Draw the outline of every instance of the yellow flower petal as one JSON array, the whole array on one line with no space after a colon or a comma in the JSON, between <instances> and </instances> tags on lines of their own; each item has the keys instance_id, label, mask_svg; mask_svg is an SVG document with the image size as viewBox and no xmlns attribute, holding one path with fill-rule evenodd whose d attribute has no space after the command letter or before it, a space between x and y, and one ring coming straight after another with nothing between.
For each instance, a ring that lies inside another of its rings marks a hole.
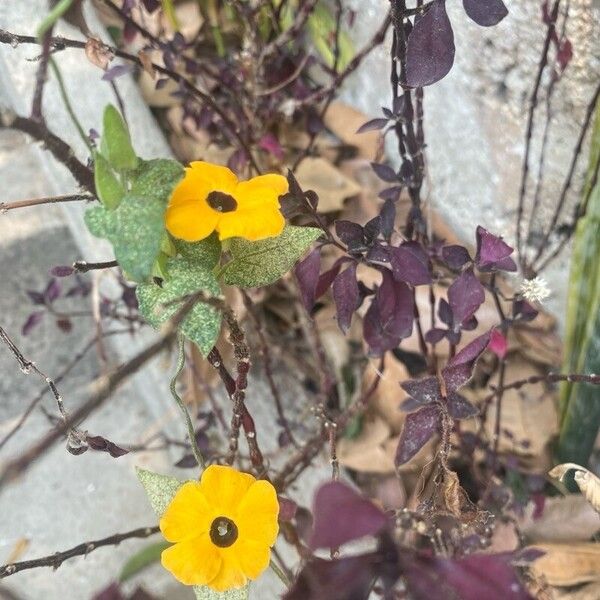
<instances>
[{"instance_id":1,"label":"yellow flower petal","mask_svg":"<svg viewBox=\"0 0 600 600\"><path fill-rule=\"evenodd\" d=\"M217 591L223 591L244 586L247 582L247 578L244 573L240 564L239 541L228 548L223 548L219 549L221 560L221 565L219 570L215 577L207 583L209 587Z\"/></svg>"},{"instance_id":2,"label":"yellow flower petal","mask_svg":"<svg viewBox=\"0 0 600 600\"><path fill-rule=\"evenodd\" d=\"M222 563L222 557L216 546L211 542L207 533L198 538L178 543L163 551L161 555L161 562L164 568L171 572L175 578L185 585L206 585L219 573Z\"/></svg>"},{"instance_id":3,"label":"yellow flower petal","mask_svg":"<svg viewBox=\"0 0 600 600\"><path fill-rule=\"evenodd\" d=\"M199 241L209 236L215 229L220 218L220 214L209 206L204 199L198 199L194 198L182 199L174 193L166 213L165 222L167 230L175 237L190 242Z\"/></svg>"},{"instance_id":4,"label":"yellow flower petal","mask_svg":"<svg viewBox=\"0 0 600 600\"><path fill-rule=\"evenodd\" d=\"M185 178L202 185L206 185L212 191L219 191L233 195L238 181L237 177L229 168L201 161L190 162L190 167L186 170L186 174Z\"/></svg>"},{"instance_id":5,"label":"yellow flower petal","mask_svg":"<svg viewBox=\"0 0 600 600\"><path fill-rule=\"evenodd\" d=\"M269 481L259 480L252 484L238 506L236 523L241 541L250 541L260 543L264 547L271 547L275 542L279 531L278 523L279 505L275 489Z\"/></svg>"},{"instance_id":6,"label":"yellow flower petal","mask_svg":"<svg viewBox=\"0 0 600 600\"><path fill-rule=\"evenodd\" d=\"M196 482L187 482L180 487L160 520L160 528L163 535L169 542L178 542L196 538L210 530L211 523L215 516L213 510L202 493L200 483Z\"/></svg>"},{"instance_id":7,"label":"yellow flower petal","mask_svg":"<svg viewBox=\"0 0 600 600\"><path fill-rule=\"evenodd\" d=\"M235 517L238 505L250 487L256 480L252 475L238 471L232 467L217 465L211 465L206 468L201 477L200 484L201 490L211 507L218 514L215 516L226 516L236 521Z\"/></svg>"},{"instance_id":8,"label":"yellow flower petal","mask_svg":"<svg viewBox=\"0 0 600 600\"><path fill-rule=\"evenodd\" d=\"M237 556L239 560L240 566L245 575L250 579L256 579L269 565L271 551L269 547L261 543L243 539L240 539L237 545Z\"/></svg>"},{"instance_id":9,"label":"yellow flower petal","mask_svg":"<svg viewBox=\"0 0 600 600\"><path fill-rule=\"evenodd\" d=\"M236 190L236 194L241 195L247 194L252 195L263 190L270 190L278 197L288 192L289 187L287 180L284 176L276 174L267 174L252 178L250 180L238 183Z\"/></svg>"}]
</instances>

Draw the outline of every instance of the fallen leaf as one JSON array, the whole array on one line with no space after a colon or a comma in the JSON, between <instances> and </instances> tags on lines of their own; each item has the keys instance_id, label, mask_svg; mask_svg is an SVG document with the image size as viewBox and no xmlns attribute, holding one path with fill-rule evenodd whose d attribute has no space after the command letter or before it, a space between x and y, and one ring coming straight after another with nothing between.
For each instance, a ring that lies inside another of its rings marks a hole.
<instances>
[{"instance_id":1,"label":"fallen leaf","mask_svg":"<svg viewBox=\"0 0 600 600\"><path fill-rule=\"evenodd\" d=\"M600 581L600 544L594 543L579 543L573 544L567 543L563 544L537 544L531 547L546 553L532 563L531 568L536 576L543 576L550 585L559 586L572 586L593 581Z\"/></svg>"},{"instance_id":2,"label":"fallen leaf","mask_svg":"<svg viewBox=\"0 0 600 600\"><path fill-rule=\"evenodd\" d=\"M98 39L91 37L89 37L85 45L85 55L90 62L101 69L105 71L115 55Z\"/></svg>"},{"instance_id":3,"label":"fallen leaf","mask_svg":"<svg viewBox=\"0 0 600 600\"><path fill-rule=\"evenodd\" d=\"M361 191L361 187L351 179L343 174L338 169L325 159L317 157L308 157L300 163L295 175L302 189L315 191L319 197L319 211L323 213L341 210L346 199L356 195Z\"/></svg>"},{"instance_id":4,"label":"fallen leaf","mask_svg":"<svg viewBox=\"0 0 600 600\"><path fill-rule=\"evenodd\" d=\"M586 499L595 510L600 513L600 479L594 474L585 468L573 463L565 463L556 466L548 473L550 477L557 478L562 482L566 474L571 470L575 470L574 479L580 490Z\"/></svg>"}]
</instances>

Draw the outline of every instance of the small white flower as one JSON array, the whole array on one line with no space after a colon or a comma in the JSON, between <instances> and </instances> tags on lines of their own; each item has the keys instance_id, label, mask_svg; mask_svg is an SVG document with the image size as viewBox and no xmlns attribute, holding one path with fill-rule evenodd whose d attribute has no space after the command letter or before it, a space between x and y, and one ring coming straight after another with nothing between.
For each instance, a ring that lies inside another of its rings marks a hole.
<instances>
[{"instance_id":1,"label":"small white flower","mask_svg":"<svg viewBox=\"0 0 600 600\"><path fill-rule=\"evenodd\" d=\"M281 103L279 107L279 112L288 120L292 118L294 114L297 107L297 103L295 99L289 98Z\"/></svg>"},{"instance_id":2,"label":"small white flower","mask_svg":"<svg viewBox=\"0 0 600 600\"><path fill-rule=\"evenodd\" d=\"M551 292L545 279L540 277L536 277L529 280L523 280L520 289L522 296L528 301L541 303L549 296Z\"/></svg>"}]
</instances>

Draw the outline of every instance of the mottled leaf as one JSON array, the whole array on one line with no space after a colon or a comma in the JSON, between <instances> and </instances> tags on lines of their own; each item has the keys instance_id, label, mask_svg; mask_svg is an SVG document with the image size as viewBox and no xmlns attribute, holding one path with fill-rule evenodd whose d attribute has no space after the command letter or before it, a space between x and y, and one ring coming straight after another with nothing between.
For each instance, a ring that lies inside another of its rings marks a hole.
<instances>
[{"instance_id":1,"label":"mottled leaf","mask_svg":"<svg viewBox=\"0 0 600 600\"><path fill-rule=\"evenodd\" d=\"M241 588L236 588L221 592L216 591L206 586L192 586L197 600L247 600L249 597L249 584L247 584Z\"/></svg>"},{"instance_id":2,"label":"mottled leaf","mask_svg":"<svg viewBox=\"0 0 600 600\"><path fill-rule=\"evenodd\" d=\"M465 419L476 415L479 413L479 409L471 403L463 396L455 391L450 391L447 398L448 412L455 419Z\"/></svg>"},{"instance_id":3,"label":"mottled leaf","mask_svg":"<svg viewBox=\"0 0 600 600\"><path fill-rule=\"evenodd\" d=\"M336 235L347 247L349 252L354 253L359 253L364 251L367 249L363 227L356 223L344 220L339 220L335 222Z\"/></svg>"},{"instance_id":4,"label":"mottled leaf","mask_svg":"<svg viewBox=\"0 0 600 600\"><path fill-rule=\"evenodd\" d=\"M176 313L181 308L186 296L202 290L210 296L216 296L220 294L220 288L212 272L211 268L182 257L178 257L168 260L167 265L169 278L162 282L162 287L154 282L140 284L137 289L137 295L140 311L143 316L153 327L157 328ZM205 357L213 347L219 333L221 320L220 312L202 302L197 302L180 325L180 331L197 345ZM172 303L176 300L181 300L181 302Z\"/></svg>"},{"instance_id":5,"label":"mottled leaf","mask_svg":"<svg viewBox=\"0 0 600 600\"><path fill-rule=\"evenodd\" d=\"M136 467L136 473L145 490L151 505L158 517L162 517L163 514L175 495L177 491L185 482L172 477L159 474L143 469Z\"/></svg>"},{"instance_id":6,"label":"mottled leaf","mask_svg":"<svg viewBox=\"0 0 600 600\"><path fill-rule=\"evenodd\" d=\"M443 78L451 69L454 59L455 50L453 33L451 24L446 13L445 0L434 0L428 11L420 18L416 20L414 27L408 39L406 58L406 82L411 87L421 87L433 84Z\"/></svg>"},{"instance_id":7,"label":"mottled leaf","mask_svg":"<svg viewBox=\"0 0 600 600\"><path fill-rule=\"evenodd\" d=\"M220 275L225 283L244 287L257 287L264 286L274 283L292 268L296 262L322 233L320 229L309 227L302 227L287 225L280 236L259 241L252 242L239 238L233 238L230 243L229 250L232 259L222 268Z\"/></svg>"},{"instance_id":8,"label":"mottled leaf","mask_svg":"<svg viewBox=\"0 0 600 600\"><path fill-rule=\"evenodd\" d=\"M400 385L407 393L421 404L427 404L442 399L439 382L436 376L430 376L420 379L403 381Z\"/></svg>"}]
</instances>

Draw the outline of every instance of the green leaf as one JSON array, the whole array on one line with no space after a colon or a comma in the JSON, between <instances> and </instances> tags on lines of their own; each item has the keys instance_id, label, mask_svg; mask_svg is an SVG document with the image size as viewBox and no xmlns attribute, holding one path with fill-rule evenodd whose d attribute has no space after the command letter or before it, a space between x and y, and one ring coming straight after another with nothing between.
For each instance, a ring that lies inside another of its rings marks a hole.
<instances>
[{"instance_id":1,"label":"green leaf","mask_svg":"<svg viewBox=\"0 0 600 600\"><path fill-rule=\"evenodd\" d=\"M333 68L336 62L336 58L334 53L335 41L334 39L336 27L336 21L329 7L324 2L318 3L308 19L308 27L312 42L317 50L319 52L329 68ZM337 72L341 72L348 66L354 55L354 49L350 38L346 32L342 30L338 34L337 45L338 43Z\"/></svg>"},{"instance_id":2,"label":"green leaf","mask_svg":"<svg viewBox=\"0 0 600 600\"><path fill-rule=\"evenodd\" d=\"M211 270L218 264L221 253L221 245L215 232L208 237L198 242L188 242L178 239L173 239L174 246L180 254L191 262L202 264L207 268Z\"/></svg>"},{"instance_id":3,"label":"green leaf","mask_svg":"<svg viewBox=\"0 0 600 600\"><path fill-rule=\"evenodd\" d=\"M239 238L233 238L230 243L229 250L232 259L222 267L220 274L224 282L230 285L235 285L243 287L256 287L268 285L276 281L293 267L296 262L322 233L320 229L309 227L302 227L287 225L280 236L259 241L252 242Z\"/></svg>"},{"instance_id":4,"label":"green leaf","mask_svg":"<svg viewBox=\"0 0 600 600\"><path fill-rule=\"evenodd\" d=\"M137 476L145 490L151 505L158 517L162 517L163 514L175 495L177 491L185 482L172 477L159 474L143 469L135 467Z\"/></svg>"},{"instance_id":5,"label":"green leaf","mask_svg":"<svg viewBox=\"0 0 600 600\"><path fill-rule=\"evenodd\" d=\"M164 226L164 216L167 204L173 188L183 175L183 169L177 161L161 160L144 161L136 172L131 191L124 196L116 209L111 210L101 207L94 207L86 212L85 221L91 234L108 239L112 245L116 260L129 277L135 281L140 282L147 280L151 275L160 250L165 231Z\"/></svg>"},{"instance_id":6,"label":"green leaf","mask_svg":"<svg viewBox=\"0 0 600 600\"><path fill-rule=\"evenodd\" d=\"M123 583L147 567L159 561L162 551L171 546L169 542L163 541L159 541L146 546L129 558L123 567L119 576L119 582Z\"/></svg>"},{"instance_id":7,"label":"green leaf","mask_svg":"<svg viewBox=\"0 0 600 600\"><path fill-rule=\"evenodd\" d=\"M136 291L140 311L146 320L154 327L158 327L178 311L182 303L166 305L171 302L182 298L197 291L204 290L207 294L215 296L220 294L220 288L211 269L200 263L193 262L186 258L179 257L168 260L167 267L170 278L162 282L162 287L153 282L140 284ZM219 334L221 319L220 313L215 309L199 301L193 308L180 326L180 331L187 337L197 344L203 355L207 355L213 347Z\"/></svg>"},{"instance_id":8,"label":"green leaf","mask_svg":"<svg viewBox=\"0 0 600 600\"><path fill-rule=\"evenodd\" d=\"M195 586L193 587L197 600L247 600L249 597L249 584L243 587L222 592L218 592L206 586Z\"/></svg>"},{"instance_id":9,"label":"green leaf","mask_svg":"<svg viewBox=\"0 0 600 600\"><path fill-rule=\"evenodd\" d=\"M132 146L129 132L127 126L118 110L114 106L109 104L104 110L103 123L102 148L106 159L113 168L118 171L126 171L135 169L138 164L138 159Z\"/></svg>"},{"instance_id":10,"label":"green leaf","mask_svg":"<svg viewBox=\"0 0 600 600\"><path fill-rule=\"evenodd\" d=\"M119 204L125 193L125 189L117 177L104 157L96 151L94 161L94 177L96 193L103 205L108 209L115 209Z\"/></svg>"}]
</instances>

